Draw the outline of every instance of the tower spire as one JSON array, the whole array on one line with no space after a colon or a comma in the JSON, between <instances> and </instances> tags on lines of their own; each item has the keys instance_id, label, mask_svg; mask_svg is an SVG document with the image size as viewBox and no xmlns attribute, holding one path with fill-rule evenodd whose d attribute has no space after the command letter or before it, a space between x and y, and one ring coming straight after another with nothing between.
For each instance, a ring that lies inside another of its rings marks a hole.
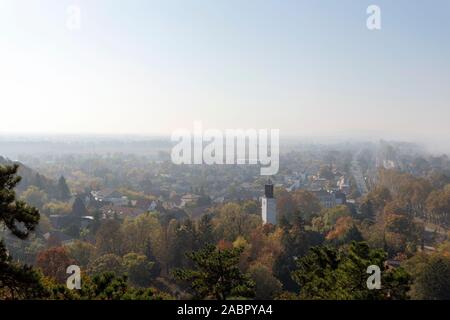
<instances>
[{"instance_id":1,"label":"tower spire","mask_svg":"<svg viewBox=\"0 0 450 320\"><path fill-rule=\"evenodd\" d=\"M271 180L269 178L267 182L265 185L265 197L268 198L274 198L273 193L274 195L273 189L273 185Z\"/></svg>"},{"instance_id":2,"label":"tower spire","mask_svg":"<svg viewBox=\"0 0 450 320\"><path fill-rule=\"evenodd\" d=\"M263 223L269 223L275 225L276 223L276 200L274 197L273 183L269 178L267 182L265 185L265 192L263 197L262 198L262 213L261 211Z\"/></svg>"}]
</instances>

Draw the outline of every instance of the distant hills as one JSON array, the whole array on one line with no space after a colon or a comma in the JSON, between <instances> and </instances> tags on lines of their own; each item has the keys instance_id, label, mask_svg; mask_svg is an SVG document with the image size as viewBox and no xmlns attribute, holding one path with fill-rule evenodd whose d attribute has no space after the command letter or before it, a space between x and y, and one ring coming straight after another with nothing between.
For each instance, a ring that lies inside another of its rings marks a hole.
<instances>
[{"instance_id":1,"label":"distant hills","mask_svg":"<svg viewBox=\"0 0 450 320\"><path fill-rule=\"evenodd\" d=\"M36 186L48 193L52 193L55 189L56 183L55 181L44 176L40 174L36 171L17 161L13 161L1 156L0 157L0 165L10 165L17 164L19 165L18 174L22 178L16 189L17 191L21 192L25 190L32 185Z\"/></svg>"}]
</instances>

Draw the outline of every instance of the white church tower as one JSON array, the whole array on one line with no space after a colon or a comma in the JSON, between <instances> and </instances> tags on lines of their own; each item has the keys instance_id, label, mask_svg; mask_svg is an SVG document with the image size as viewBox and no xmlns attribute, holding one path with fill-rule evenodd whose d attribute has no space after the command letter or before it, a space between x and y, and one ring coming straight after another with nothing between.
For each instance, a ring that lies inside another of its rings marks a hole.
<instances>
[{"instance_id":1,"label":"white church tower","mask_svg":"<svg viewBox=\"0 0 450 320\"><path fill-rule=\"evenodd\" d=\"M264 224L270 223L274 225L276 224L276 200L273 195L274 193L273 185L271 181L269 180L267 184L265 186L265 193L263 197L262 198L262 219Z\"/></svg>"}]
</instances>

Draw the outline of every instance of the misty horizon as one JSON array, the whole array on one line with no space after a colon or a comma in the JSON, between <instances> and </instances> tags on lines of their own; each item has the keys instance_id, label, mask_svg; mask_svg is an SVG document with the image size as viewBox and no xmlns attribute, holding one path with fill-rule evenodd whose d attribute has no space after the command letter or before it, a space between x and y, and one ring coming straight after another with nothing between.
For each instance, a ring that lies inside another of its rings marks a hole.
<instances>
[{"instance_id":1,"label":"misty horizon","mask_svg":"<svg viewBox=\"0 0 450 320\"><path fill-rule=\"evenodd\" d=\"M351 300L371 301L362 307L385 318L400 301L403 319L405 309L435 311L438 305L410 304L405 300L450 300L450 1L372 0L243 0L0 0L0 303L2 312L11 299L34 303L28 308L12 303L13 312L30 309L35 317L41 301L68 300L51 312L61 316L97 299L96 306L116 313L138 311L139 306L168 318L233 318L291 316L301 311L365 315L354 311ZM377 301L389 302L385 311Z\"/></svg>"}]
</instances>

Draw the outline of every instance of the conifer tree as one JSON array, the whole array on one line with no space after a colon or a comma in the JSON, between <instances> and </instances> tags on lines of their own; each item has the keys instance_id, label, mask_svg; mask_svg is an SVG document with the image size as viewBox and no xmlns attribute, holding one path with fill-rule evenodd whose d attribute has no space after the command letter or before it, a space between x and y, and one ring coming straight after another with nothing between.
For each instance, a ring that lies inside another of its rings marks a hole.
<instances>
[{"instance_id":1,"label":"conifer tree","mask_svg":"<svg viewBox=\"0 0 450 320\"><path fill-rule=\"evenodd\" d=\"M34 230L39 221L39 213L37 209L29 206L23 201L16 200L16 195L14 189L19 182L21 178L17 176L18 164L11 166L0 166L0 226L5 226L12 234L21 239L26 239L30 232ZM0 297L8 299L26 299L47 297L48 293L41 282L41 275L29 266L19 264L12 259L2 241L0 239Z\"/></svg>"},{"instance_id":2,"label":"conifer tree","mask_svg":"<svg viewBox=\"0 0 450 320\"><path fill-rule=\"evenodd\" d=\"M64 176L61 176L58 181L57 191L58 199L62 201L67 201L69 198L70 200L71 195L70 191L68 187L65 179Z\"/></svg>"},{"instance_id":3,"label":"conifer tree","mask_svg":"<svg viewBox=\"0 0 450 320\"><path fill-rule=\"evenodd\" d=\"M195 297L201 299L208 298L214 298L218 300L224 300L231 297L250 297L254 295L253 287L255 285L248 275L241 272L238 266L242 249L236 248L221 250L212 245L208 245L202 249L186 255L195 263L196 269L176 269L173 273L176 279L186 281L191 284L191 287L195 293Z\"/></svg>"}]
</instances>

